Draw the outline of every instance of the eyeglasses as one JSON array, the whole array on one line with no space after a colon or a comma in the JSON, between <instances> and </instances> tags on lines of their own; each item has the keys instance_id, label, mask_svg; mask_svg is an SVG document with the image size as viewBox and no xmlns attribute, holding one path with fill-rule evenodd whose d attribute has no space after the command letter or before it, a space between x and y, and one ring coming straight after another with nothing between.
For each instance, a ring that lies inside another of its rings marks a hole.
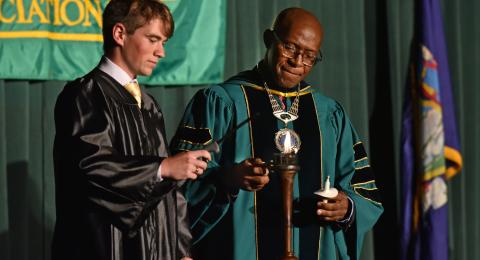
<instances>
[{"instance_id":1,"label":"eyeglasses","mask_svg":"<svg viewBox=\"0 0 480 260\"><path fill-rule=\"evenodd\" d=\"M302 63L306 66L312 66L323 59L323 56L321 51L319 51L318 56L313 51L303 50L297 47L295 44L282 41L279 37L275 31L272 31L274 36L277 41L281 43L282 48L282 52L281 52L284 57L291 59L293 59L297 57L297 55L301 55L302 59Z\"/></svg>"}]
</instances>

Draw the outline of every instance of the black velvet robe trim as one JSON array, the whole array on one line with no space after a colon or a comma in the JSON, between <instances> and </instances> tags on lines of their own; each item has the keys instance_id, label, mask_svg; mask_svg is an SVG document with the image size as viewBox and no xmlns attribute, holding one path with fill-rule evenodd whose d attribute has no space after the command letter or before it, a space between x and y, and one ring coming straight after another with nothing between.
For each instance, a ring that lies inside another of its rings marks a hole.
<instances>
[{"instance_id":1,"label":"black velvet robe trim","mask_svg":"<svg viewBox=\"0 0 480 260\"><path fill-rule=\"evenodd\" d=\"M316 111L312 94L300 95L299 118L293 122L293 128L299 135L302 141L302 146L298 155L300 165L304 166L298 174L300 197L294 202L294 224L300 228L300 238L309 242L300 242L301 248L297 255L304 259L312 259L317 255L319 235L319 227L315 217L315 208L316 198L313 192L320 188L320 172L312 173L306 169L320 169L320 135L318 127L312 127L312 125L318 126L317 117L312 111ZM259 259L280 259L283 251L283 224L280 217L282 213L280 178L274 172L270 177L270 182L263 190L256 192L257 232L258 242L257 246ZM273 154L278 152L275 147L274 138L276 132L279 128L278 119L273 116L273 112L266 92L260 91L254 88L244 88L251 114L255 114L259 116L251 123L254 155L268 162L273 159ZM258 76L255 71L248 71L249 75L258 84ZM287 102L290 106L295 97L289 97ZM316 188L310 183L319 183ZM297 91L295 89L286 91ZM306 85L303 81L301 85Z\"/></svg>"},{"instance_id":2,"label":"black velvet robe trim","mask_svg":"<svg viewBox=\"0 0 480 260\"><path fill-rule=\"evenodd\" d=\"M354 152L354 160L356 161L360 160L364 158L367 158L367 154L364 148L363 143L359 142L353 146Z\"/></svg>"},{"instance_id":3,"label":"black velvet robe trim","mask_svg":"<svg viewBox=\"0 0 480 260\"><path fill-rule=\"evenodd\" d=\"M213 140L209 129L203 128L194 128L187 126L180 126L177 131L176 134L176 138L181 142L185 142L197 145L205 145Z\"/></svg>"}]
</instances>

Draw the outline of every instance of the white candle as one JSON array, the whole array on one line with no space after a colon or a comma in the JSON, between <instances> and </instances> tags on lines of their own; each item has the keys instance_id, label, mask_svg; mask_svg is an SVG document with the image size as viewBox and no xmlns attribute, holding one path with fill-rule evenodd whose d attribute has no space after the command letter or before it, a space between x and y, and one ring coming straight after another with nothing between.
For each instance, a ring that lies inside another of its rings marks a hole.
<instances>
[{"instance_id":1,"label":"white candle","mask_svg":"<svg viewBox=\"0 0 480 260\"><path fill-rule=\"evenodd\" d=\"M314 192L316 194L325 199L323 200L325 203L329 201L327 200L336 197L338 194L338 190L335 188L331 188L330 180L330 176L327 176L326 180L324 184L324 188L321 190Z\"/></svg>"}]
</instances>

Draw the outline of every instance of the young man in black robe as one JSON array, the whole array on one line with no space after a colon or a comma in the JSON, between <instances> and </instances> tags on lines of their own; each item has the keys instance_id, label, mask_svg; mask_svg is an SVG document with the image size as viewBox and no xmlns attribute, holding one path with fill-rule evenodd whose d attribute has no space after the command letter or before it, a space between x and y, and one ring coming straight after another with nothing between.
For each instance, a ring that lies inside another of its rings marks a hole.
<instances>
[{"instance_id":1,"label":"young man in black robe","mask_svg":"<svg viewBox=\"0 0 480 260\"><path fill-rule=\"evenodd\" d=\"M204 171L208 164L198 158L210 159L210 154L205 150L181 153L169 158L164 128L163 116L155 100L137 85L136 75L150 75L159 60L165 56L164 43L173 35L174 25L171 14L167 7L159 1L147 0L112 0L107 6L103 15L104 55L97 67L86 75L68 84L58 98L55 110L56 133L54 148L54 163L55 169L57 221L52 245L52 259L120 259L151 260L190 259L190 234L184 197L178 190L178 180L194 179Z\"/></svg>"}]
</instances>

